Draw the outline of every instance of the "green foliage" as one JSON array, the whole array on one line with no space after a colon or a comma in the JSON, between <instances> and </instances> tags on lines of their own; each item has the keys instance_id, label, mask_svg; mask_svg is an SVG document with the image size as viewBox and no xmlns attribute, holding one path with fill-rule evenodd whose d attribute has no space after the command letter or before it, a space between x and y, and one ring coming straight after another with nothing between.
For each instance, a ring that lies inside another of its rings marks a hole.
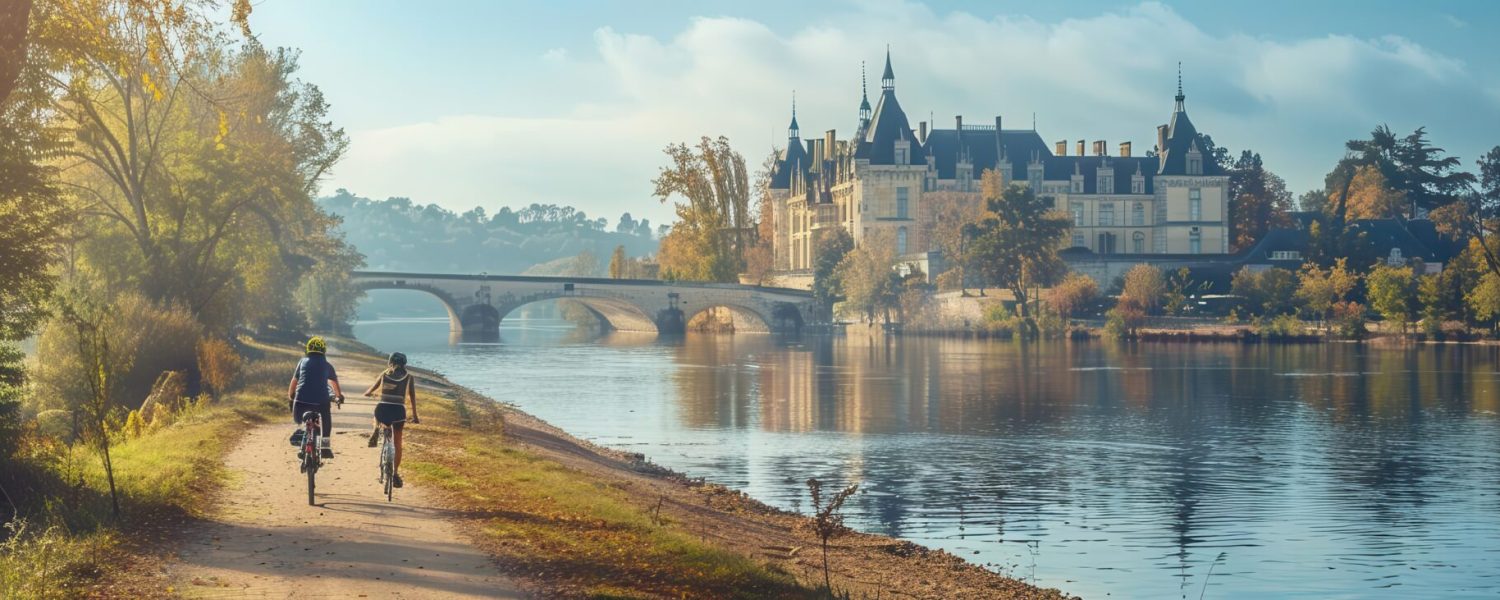
<instances>
[{"instance_id":1,"label":"green foliage","mask_svg":"<svg viewBox=\"0 0 1500 600\"><path fill-rule=\"evenodd\" d=\"M838 228L818 230L814 235L815 245L812 294L819 307L824 313L825 320L830 315L833 304L843 295L842 286L838 274L838 269L845 257L854 247L853 239L845 229Z\"/></svg>"},{"instance_id":2,"label":"green foliage","mask_svg":"<svg viewBox=\"0 0 1500 600\"><path fill-rule=\"evenodd\" d=\"M157 304L134 292L124 292L111 298L101 291L88 292L73 290L69 303L91 307L92 318L107 338L113 354L122 360L110 367L116 371L110 378L110 396L115 405L133 408L144 400L156 378L164 371L193 371L197 365L197 341L202 335L202 328L187 311L179 306ZM79 350L81 331L75 322L59 317L48 323L38 338L37 354L47 359L37 361L34 374L37 392L35 410L76 407L93 397L86 382L91 371L89 354Z\"/></svg>"},{"instance_id":3,"label":"green foliage","mask_svg":"<svg viewBox=\"0 0 1500 600\"><path fill-rule=\"evenodd\" d=\"M1251 247L1272 228L1287 225L1292 198L1283 179L1264 168L1260 155L1246 149L1229 170L1229 217L1232 239L1232 250L1237 251Z\"/></svg>"},{"instance_id":4,"label":"green foliage","mask_svg":"<svg viewBox=\"0 0 1500 600\"><path fill-rule=\"evenodd\" d=\"M1271 339L1279 339L1292 338L1304 335L1305 331L1305 324L1293 314L1278 314L1261 320L1257 324L1256 330L1258 334Z\"/></svg>"},{"instance_id":5,"label":"green foliage","mask_svg":"<svg viewBox=\"0 0 1500 600\"><path fill-rule=\"evenodd\" d=\"M1299 272L1295 299L1302 304L1305 309L1320 320L1326 320L1336 304L1345 300L1354 290L1358 283L1359 277L1346 269L1347 259L1339 258L1330 269L1324 269L1311 262L1304 264Z\"/></svg>"},{"instance_id":6,"label":"green foliage","mask_svg":"<svg viewBox=\"0 0 1500 600\"><path fill-rule=\"evenodd\" d=\"M1404 333L1413 316L1413 309L1416 304L1416 282L1410 267L1394 267L1386 265L1378 265L1366 276L1367 288L1367 297L1371 309Z\"/></svg>"},{"instance_id":7,"label":"green foliage","mask_svg":"<svg viewBox=\"0 0 1500 600\"><path fill-rule=\"evenodd\" d=\"M1116 339L1128 339L1136 337L1139 328L1144 324L1146 315L1143 309L1136 303L1122 297L1121 302L1114 308L1107 312L1104 333L1105 337Z\"/></svg>"},{"instance_id":8,"label":"green foliage","mask_svg":"<svg viewBox=\"0 0 1500 600\"><path fill-rule=\"evenodd\" d=\"M1297 277L1290 271L1278 268L1272 268L1256 271L1246 267L1235 273L1231 283L1232 293L1242 298L1242 305L1249 314L1271 316L1289 313L1295 309L1297 297Z\"/></svg>"},{"instance_id":9,"label":"green foliage","mask_svg":"<svg viewBox=\"0 0 1500 600\"><path fill-rule=\"evenodd\" d=\"M866 235L864 243L847 253L834 272L844 293L844 310L860 315L867 322L875 322L878 315L885 323L891 322L891 311L900 309L900 296L904 287L902 278L895 270L894 242L886 231L876 231Z\"/></svg>"},{"instance_id":10,"label":"green foliage","mask_svg":"<svg viewBox=\"0 0 1500 600\"><path fill-rule=\"evenodd\" d=\"M625 277L625 273L628 261L625 250L624 245L617 245L612 253L608 268L608 276L612 279L620 279Z\"/></svg>"},{"instance_id":11,"label":"green foliage","mask_svg":"<svg viewBox=\"0 0 1500 600\"><path fill-rule=\"evenodd\" d=\"M1056 253L1071 226L1071 219L1064 213L1054 210L1046 200L1038 197L1031 189L1017 185L1002 186L1002 178L995 171L986 171L981 182L987 210L975 223L965 225L965 235L970 241L966 247L965 263L978 281L1010 290L1017 301L1020 316L1027 316L1031 290L1049 285L1066 273L1066 266Z\"/></svg>"},{"instance_id":12,"label":"green foliage","mask_svg":"<svg viewBox=\"0 0 1500 600\"><path fill-rule=\"evenodd\" d=\"M1465 301L1475 318L1482 323L1495 323L1500 317L1500 276L1493 272L1486 272L1480 279L1479 284L1465 294Z\"/></svg>"},{"instance_id":13,"label":"green foliage","mask_svg":"<svg viewBox=\"0 0 1500 600\"><path fill-rule=\"evenodd\" d=\"M1187 312L1192 294L1197 293L1207 288L1207 283L1197 285L1191 278L1191 273L1188 268L1182 267L1167 276L1167 290L1164 296L1165 301L1163 308L1168 315L1181 316Z\"/></svg>"}]
</instances>

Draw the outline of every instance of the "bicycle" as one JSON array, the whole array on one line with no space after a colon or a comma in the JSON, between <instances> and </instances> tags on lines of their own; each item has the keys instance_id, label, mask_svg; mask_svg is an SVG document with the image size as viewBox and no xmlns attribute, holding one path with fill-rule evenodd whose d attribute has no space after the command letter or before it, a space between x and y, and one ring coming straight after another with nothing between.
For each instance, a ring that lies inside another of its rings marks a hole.
<instances>
[{"instance_id":1,"label":"bicycle","mask_svg":"<svg viewBox=\"0 0 1500 600\"><path fill-rule=\"evenodd\" d=\"M303 416L303 424L304 428L299 455L301 461L299 469L307 475L308 505L315 505L314 497L316 484L315 480L317 471L321 465L322 431L321 416L317 411L307 411Z\"/></svg>"},{"instance_id":2,"label":"bicycle","mask_svg":"<svg viewBox=\"0 0 1500 600\"><path fill-rule=\"evenodd\" d=\"M380 480L384 487L384 492L387 498L388 502L392 501L395 471L395 448L392 424L382 424L380 428L381 448L379 456Z\"/></svg>"}]
</instances>

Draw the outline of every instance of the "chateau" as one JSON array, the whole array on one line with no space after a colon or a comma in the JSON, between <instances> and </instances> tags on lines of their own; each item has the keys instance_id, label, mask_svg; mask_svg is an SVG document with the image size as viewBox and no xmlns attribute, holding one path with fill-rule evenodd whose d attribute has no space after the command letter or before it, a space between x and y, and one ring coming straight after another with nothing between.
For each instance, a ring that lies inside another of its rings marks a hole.
<instances>
[{"instance_id":1,"label":"chateau","mask_svg":"<svg viewBox=\"0 0 1500 600\"><path fill-rule=\"evenodd\" d=\"M1048 146L1034 129L1005 129L998 115L992 123L968 124L958 115L952 129L937 129L922 121L914 132L896 96L894 71L887 51L879 98L872 111L866 92L858 109L858 123L853 138L840 141L832 129L819 138L803 140L793 107L787 146L773 170L768 193L773 202L775 267L782 272L807 271L812 265L817 232L842 226L858 243L878 230L888 231L902 259L926 266L935 249L923 238L924 198L933 193L961 193L980 203L979 181L985 170L996 170L1005 182L1025 185L1073 216L1071 247L1086 249L1100 255L1221 255L1228 252L1227 177L1206 157L1201 138L1186 112L1180 83L1170 124L1158 126L1155 151L1135 156L1130 142L1122 142L1113 156L1105 140L1093 141L1091 151L1081 139L1071 155L1067 139Z\"/></svg>"}]
</instances>

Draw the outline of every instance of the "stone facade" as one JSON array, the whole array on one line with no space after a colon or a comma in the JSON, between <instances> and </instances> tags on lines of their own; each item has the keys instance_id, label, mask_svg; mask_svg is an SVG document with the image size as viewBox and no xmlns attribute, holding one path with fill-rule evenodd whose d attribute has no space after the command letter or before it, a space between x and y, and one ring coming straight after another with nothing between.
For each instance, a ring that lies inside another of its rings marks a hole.
<instances>
[{"instance_id":1,"label":"stone facade","mask_svg":"<svg viewBox=\"0 0 1500 600\"><path fill-rule=\"evenodd\" d=\"M769 183L768 197L773 201L775 269L794 274L812 269L818 232L838 227L848 231L857 244L880 231L889 236L903 260L927 265L935 256L930 241L924 238L924 202L936 193L960 194L960 198L980 204L979 181L985 170L997 170L1004 181L1032 188L1073 217L1074 227L1065 246L1102 255L1215 255L1229 252L1227 176L1205 156L1210 150L1187 116L1180 86L1170 123L1157 128L1156 149L1142 157L1132 154L1130 142L1121 143L1113 156L1104 140L1093 141L1091 152L1081 139L1070 156L1066 139L1049 147L1035 130L1004 129L1000 116L991 124L965 124L962 117L955 117L953 129L932 129L923 121L914 132L895 95L895 80L888 53L879 98L872 111L867 96L861 102L854 137L840 141L834 129L817 138L803 140L794 110L786 150L782 152Z\"/></svg>"}]
</instances>

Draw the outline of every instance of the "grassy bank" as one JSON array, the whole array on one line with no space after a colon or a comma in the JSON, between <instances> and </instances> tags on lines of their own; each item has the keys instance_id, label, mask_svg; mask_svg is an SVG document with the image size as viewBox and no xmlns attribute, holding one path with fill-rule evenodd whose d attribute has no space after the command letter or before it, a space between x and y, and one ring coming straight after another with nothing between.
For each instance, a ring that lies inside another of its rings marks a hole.
<instances>
[{"instance_id":1,"label":"grassy bank","mask_svg":"<svg viewBox=\"0 0 1500 600\"><path fill-rule=\"evenodd\" d=\"M115 432L111 452L121 509L118 519L112 513L107 483L97 450L83 443L71 444L31 431L26 437L17 470L3 476L5 491L19 509L0 551L0 598L69 598L85 595L154 597L166 593L166 587L148 579L158 568L153 556L164 550L178 527L208 509L215 493L228 478L221 461L243 428L265 421L282 410L275 381L286 372L284 359L261 357L248 360L240 385L217 400L187 402L157 424L143 428L139 435Z\"/></svg>"},{"instance_id":2,"label":"grassy bank","mask_svg":"<svg viewBox=\"0 0 1500 600\"><path fill-rule=\"evenodd\" d=\"M720 547L687 530L672 516L639 504L624 488L552 460L507 440L501 407L461 390L448 388L446 398L429 393L421 401L422 424L409 430L408 456L402 469L412 481L441 490L443 501L480 525L469 529L485 550L497 557L510 573L556 596L606 598L813 598L822 596L781 570Z\"/></svg>"}]
</instances>

